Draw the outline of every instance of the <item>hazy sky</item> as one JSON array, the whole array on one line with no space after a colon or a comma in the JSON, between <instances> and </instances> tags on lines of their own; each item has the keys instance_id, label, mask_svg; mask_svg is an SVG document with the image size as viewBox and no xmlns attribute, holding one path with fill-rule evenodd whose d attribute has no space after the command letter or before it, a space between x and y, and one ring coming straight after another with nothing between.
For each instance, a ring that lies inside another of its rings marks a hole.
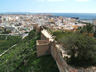
<instances>
[{"instance_id":1,"label":"hazy sky","mask_svg":"<svg viewBox=\"0 0 96 72\"><path fill-rule=\"evenodd\" d=\"M47 12L45 13L54 12L52 13L56 12L57 14L57 12L61 13L59 12L64 13L96 13L96 0L0 0L0 10L1 14L3 12L34 12L32 13L37 12L43 12L41 13Z\"/></svg>"}]
</instances>

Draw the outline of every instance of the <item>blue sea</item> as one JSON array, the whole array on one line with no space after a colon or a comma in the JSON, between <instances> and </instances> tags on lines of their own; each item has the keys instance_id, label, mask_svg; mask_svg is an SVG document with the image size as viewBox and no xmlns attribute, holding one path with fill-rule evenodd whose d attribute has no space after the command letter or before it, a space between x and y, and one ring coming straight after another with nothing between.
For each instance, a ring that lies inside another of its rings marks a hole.
<instances>
[{"instance_id":1,"label":"blue sea","mask_svg":"<svg viewBox=\"0 0 96 72\"><path fill-rule=\"evenodd\" d=\"M51 13L52 15L57 16L72 17L79 17L79 19L84 20L91 20L96 19L96 13Z\"/></svg>"},{"instance_id":2,"label":"blue sea","mask_svg":"<svg viewBox=\"0 0 96 72\"><path fill-rule=\"evenodd\" d=\"M91 20L96 19L96 13L36 13L24 12L8 12L10 13L7 12L5 13L0 13L1 14L20 14L18 15L23 14L49 14L54 16L58 16L71 17L79 17L79 19L84 20Z\"/></svg>"}]
</instances>

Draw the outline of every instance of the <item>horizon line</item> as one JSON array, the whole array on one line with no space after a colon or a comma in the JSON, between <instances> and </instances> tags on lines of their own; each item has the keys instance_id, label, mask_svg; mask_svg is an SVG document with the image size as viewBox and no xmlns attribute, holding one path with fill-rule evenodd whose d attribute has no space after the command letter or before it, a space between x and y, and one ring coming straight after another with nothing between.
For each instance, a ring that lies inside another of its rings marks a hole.
<instances>
[{"instance_id":1,"label":"horizon line","mask_svg":"<svg viewBox=\"0 0 96 72\"><path fill-rule=\"evenodd\" d=\"M39 13L42 14L45 13L45 14L48 14L48 13L87 13L87 12L0 12L0 14L6 14L6 13L33 13L33 14L39 14ZM91 14L96 12L90 12ZM89 13L89 12L88 12Z\"/></svg>"}]
</instances>

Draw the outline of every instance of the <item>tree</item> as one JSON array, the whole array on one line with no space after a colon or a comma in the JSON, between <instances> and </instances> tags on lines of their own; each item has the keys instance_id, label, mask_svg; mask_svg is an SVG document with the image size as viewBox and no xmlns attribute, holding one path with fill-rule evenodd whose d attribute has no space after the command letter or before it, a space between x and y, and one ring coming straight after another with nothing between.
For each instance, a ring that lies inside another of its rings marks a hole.
<instances>
[{"instance_id":1,"label":"tree","mask_svg":"<svg viewBox=\"0 0 96 72\"><path fill-rule=\"evenodd\" d=\"M83 65L87 66L85 65L91 65L96 63L96 40L94 38L87 36L85 36L80 34L72 33L74 34L64 37L61 41L66 49L65 49L71 57L72 58L68 59L69 63L81 66Z\"/></svg>"},{"instance_id":2,"label":"tree","mask_svg":"<svg viewBox=\"0 0 96 72\"><path fill-rule=\"evenodd\" d=\"M83 32L89 33L93 33L94 32L93 27L93 25L89 23L87 25L80 29L79 29L81 33L85 33Z\"/></svg>"},{"instance_id":3,"label":"tree","mask_svg":"<svg viewBox=\"0 0 96 72\"><path fill-rule=\"evenodd\" d=\"M94 33L94 37L96 38L96 30Z\"/></svg>"}]
</instances>

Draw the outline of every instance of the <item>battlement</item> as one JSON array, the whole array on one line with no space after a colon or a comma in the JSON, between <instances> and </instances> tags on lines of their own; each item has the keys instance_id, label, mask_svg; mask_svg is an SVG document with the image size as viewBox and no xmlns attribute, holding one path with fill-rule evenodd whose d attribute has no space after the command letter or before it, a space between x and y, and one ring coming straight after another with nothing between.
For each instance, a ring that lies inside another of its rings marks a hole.
<instances>
[{"instance_id":1,"label":"battlement","mask_svg":"<svg viewBox=\"0 0 96 72\"><path fill-rule=\"evenodd\" d=\"M52 56L56 62L60 72L64 72L66 69L66 72L68 72L68 68L69 68L65 60L63 59L65 54L63 54L64 50L63 52L61 45L59 45L54 41L54 37L49 33L48 32L48 31L44 29L44 30L41 31L41 40L37 40L36 44L37 42L37 55L38 57L46 55L50 55L48 54L52 55Z\"/></svg>"},{"instance_id":2,"label":"battlement","mask_svg":"<svg viewBox=\"0 0 96 72\"><path fill-rule=\"evenodd\" d=\"M37 55L38 57L41 56L50 54L50 42L47 40L37 40L36 44L37 42Z\"/></svg>"},{"instance_id":3,"label":"battlement","mask_svg":"<svg viewBox=\"0 0 96 72\"><path fill-rule=\"evenodd\" d=\"M93 71L85 69L77 69L73 67L68 65L66 61L65 62L64 57L71 57L68 55L67 54L62 45L57 43L54 39L54 37L49 33L48 32L48 31L44 29L44 30L41 31L41 40L37 40L37 55L38 57L46 55L50 55L49 54L53 57L56 62L57 65L60 72L96 72L94 71Z\"/></svg>"}]
</instances>

